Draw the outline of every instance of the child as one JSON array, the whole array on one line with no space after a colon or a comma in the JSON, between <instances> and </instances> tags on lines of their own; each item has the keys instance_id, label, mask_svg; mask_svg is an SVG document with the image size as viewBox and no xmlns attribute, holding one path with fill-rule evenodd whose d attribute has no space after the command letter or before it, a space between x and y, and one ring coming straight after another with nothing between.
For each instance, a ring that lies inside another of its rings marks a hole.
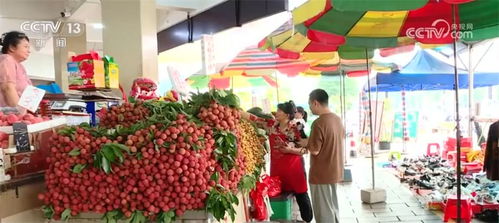
<instances>
[{"instance_id":1,"label":"child","mask_svg":"<svg viewBox=\"0 0 499 223\"><path fill-rule=\"evenodd\" d=\"M300 132L302 138L307 138L307 137L304 130L307 120L307 113L304 109L303 107L299 106L296 109L295 117L294 118L291 122L292 124L296 125Z\"/></svg>"}]
</instances>

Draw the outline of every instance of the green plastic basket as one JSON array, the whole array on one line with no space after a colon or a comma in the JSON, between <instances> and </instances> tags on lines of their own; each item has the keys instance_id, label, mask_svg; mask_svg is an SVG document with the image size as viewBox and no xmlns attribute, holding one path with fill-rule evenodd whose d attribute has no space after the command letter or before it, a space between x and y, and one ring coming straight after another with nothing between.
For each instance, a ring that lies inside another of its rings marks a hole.
<instances>
[{"instance_id":1,"label":"green plastic basket","mask_svg":"<svg viewBox=\"0 0 499 223\"><path fill-rule=\"evenodd\" d=\"M292 218L292 196L289 194L284 194L274 198L270 198L270 202L273 213L273 215L269 218L272 220L291 220Z\"/></svg>"}]
</instances>

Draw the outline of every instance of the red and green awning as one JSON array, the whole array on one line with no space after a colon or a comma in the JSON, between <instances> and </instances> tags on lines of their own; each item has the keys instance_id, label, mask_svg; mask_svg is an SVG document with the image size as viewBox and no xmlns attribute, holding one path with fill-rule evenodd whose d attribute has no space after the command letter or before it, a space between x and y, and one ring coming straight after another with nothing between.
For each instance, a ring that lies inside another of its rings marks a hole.
<instances>
[{"instance_id":1,"label":"red and green awning","mask_svg":"<svg viewBox=\"0 0 499 223\"><path fill-rule=\"evenodd\" d=\"M332 0L333 7L340 11L392 11L407 10L416 9L424 6L429 0L400 0L396 1L392 0L393 1L385 0Z\"/></svg>"},{"instance_id":2,"label":"red and green awning","mask_svg":"<svg viewBox=\"0 0 499 223\"><path fill-rule=\"evenodd\" d=\"M310 30L303 25L293 27L286 23L271 34L258 45L262 48L269 50L274 50L276 54L284 58L305 61L310 65L309 69L301 72L305 75L309 76L324 75L337 75L343 73L349 76L357 76L368 73L366 65L366 57L369 59L373 58L374 52L373 48L355 47L344 43L344 37ZM316 50L315 52L305 51L307 44L320 42L318 41L322 41L328 44L332 43L340 45L332 49L324 48ZM369 60L370 67L375 70L391 72L394 68L393 64L381 64L373 63ZM412 44L407 46L414 48L413 41L404 38L400 38L400 45L407 44ZM314 35L315 40L311 40L310 35ZM305 38L304 33L308 34ZM307 43L303 41L306 38ZM306 30L302 30L304 26ZM323 37L327 38L321 39Z\"/></svg>"},{"instance_id":3,"label":"red and green awning","mask_svg":"<svg viewBox=\"0 0 499 223\"><path fill-rule=\"evenodd\" d=\"M320 32L324 34L333 34L345 37L347 45L363 47L382 48L400 45L400 37L410 37L422 43L440 44L453 42L452 25L456 24L459 31L457 35L462 41L476 41L499 36L499 0L477 0L469 2L469 0L449 0L445 1L425 0L332 0L332 5L327 1L312 1L316 10L322 3L323 10L318 12L314 11L308 12L300 7L293 12L294 22L303 22L309 29L308 33ZM453 9L455 9L456 21L452 21ZM311 2L301 7L310 7ZM308 37L313 38L314 34Z\"/></svg>"},{"instance_id":4,"label":"red and green awning","mask_svg":"<svg viewBox=\"0 0 499 223\"><path fill-rule=\"evenodd\" d=\"M275 51L281 58L299 59L302 52L311 53L321 53L334 52L338 50L338 46L344 44L345 40L344 36L334 35L336 34L318 33L315 35L308 33L309 29L304 25L300 24L293 26L291 22L287 22L280 27L261 42L259 43L259 47L263 49L270 49Z\"/></svg>"}]
</instances>

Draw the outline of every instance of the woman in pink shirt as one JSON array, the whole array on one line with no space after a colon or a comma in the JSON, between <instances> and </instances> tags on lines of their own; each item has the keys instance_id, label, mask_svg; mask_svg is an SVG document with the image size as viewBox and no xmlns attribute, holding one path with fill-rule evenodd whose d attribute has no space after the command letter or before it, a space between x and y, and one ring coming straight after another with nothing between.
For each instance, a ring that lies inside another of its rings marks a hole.
<instances>
[{"instance_id":1,"label":"woman in pink shirt","mask_svg":"<svg viewBox=\"0 0 499 223\"><path fill-rule=\"evenodd\" d=\"M4 33L0 41L1 48L0 61L0 107L16 107L20 97L26 87L32 84L26 73L25 67L20 63L24 61L30 56L30 49L29 38L24 33L13 31L12 32Z\"/></svg>"}]
</instances>

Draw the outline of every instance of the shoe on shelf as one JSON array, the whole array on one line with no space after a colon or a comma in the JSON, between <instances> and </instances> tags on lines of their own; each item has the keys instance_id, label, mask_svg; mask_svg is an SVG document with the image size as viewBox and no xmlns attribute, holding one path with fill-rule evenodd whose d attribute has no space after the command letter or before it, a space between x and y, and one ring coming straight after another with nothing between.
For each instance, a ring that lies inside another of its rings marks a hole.
<instances>
[{"instance_id":1,"label":"shoe on shelf","mask_svg":"<svg viewBox=\"0 0 499 223\"><path fill-rule=\"evenodd\" d=\"M432 186L430 182L418 180L417 183L417 185L423 189L430 189L430 190L434 189L434 188L433 184Z\"/></svg>"},{"instance_id":2,"label":"shoe on shelf","mask_svg":"<svg viewBox=\"0 0 499 223\"><path fill-rule=\"evenodd\" d=\"M409 176L416 176L417 174L415 171L408 169L404 171L404 175Z\"/></svg>"}]
</instances>

